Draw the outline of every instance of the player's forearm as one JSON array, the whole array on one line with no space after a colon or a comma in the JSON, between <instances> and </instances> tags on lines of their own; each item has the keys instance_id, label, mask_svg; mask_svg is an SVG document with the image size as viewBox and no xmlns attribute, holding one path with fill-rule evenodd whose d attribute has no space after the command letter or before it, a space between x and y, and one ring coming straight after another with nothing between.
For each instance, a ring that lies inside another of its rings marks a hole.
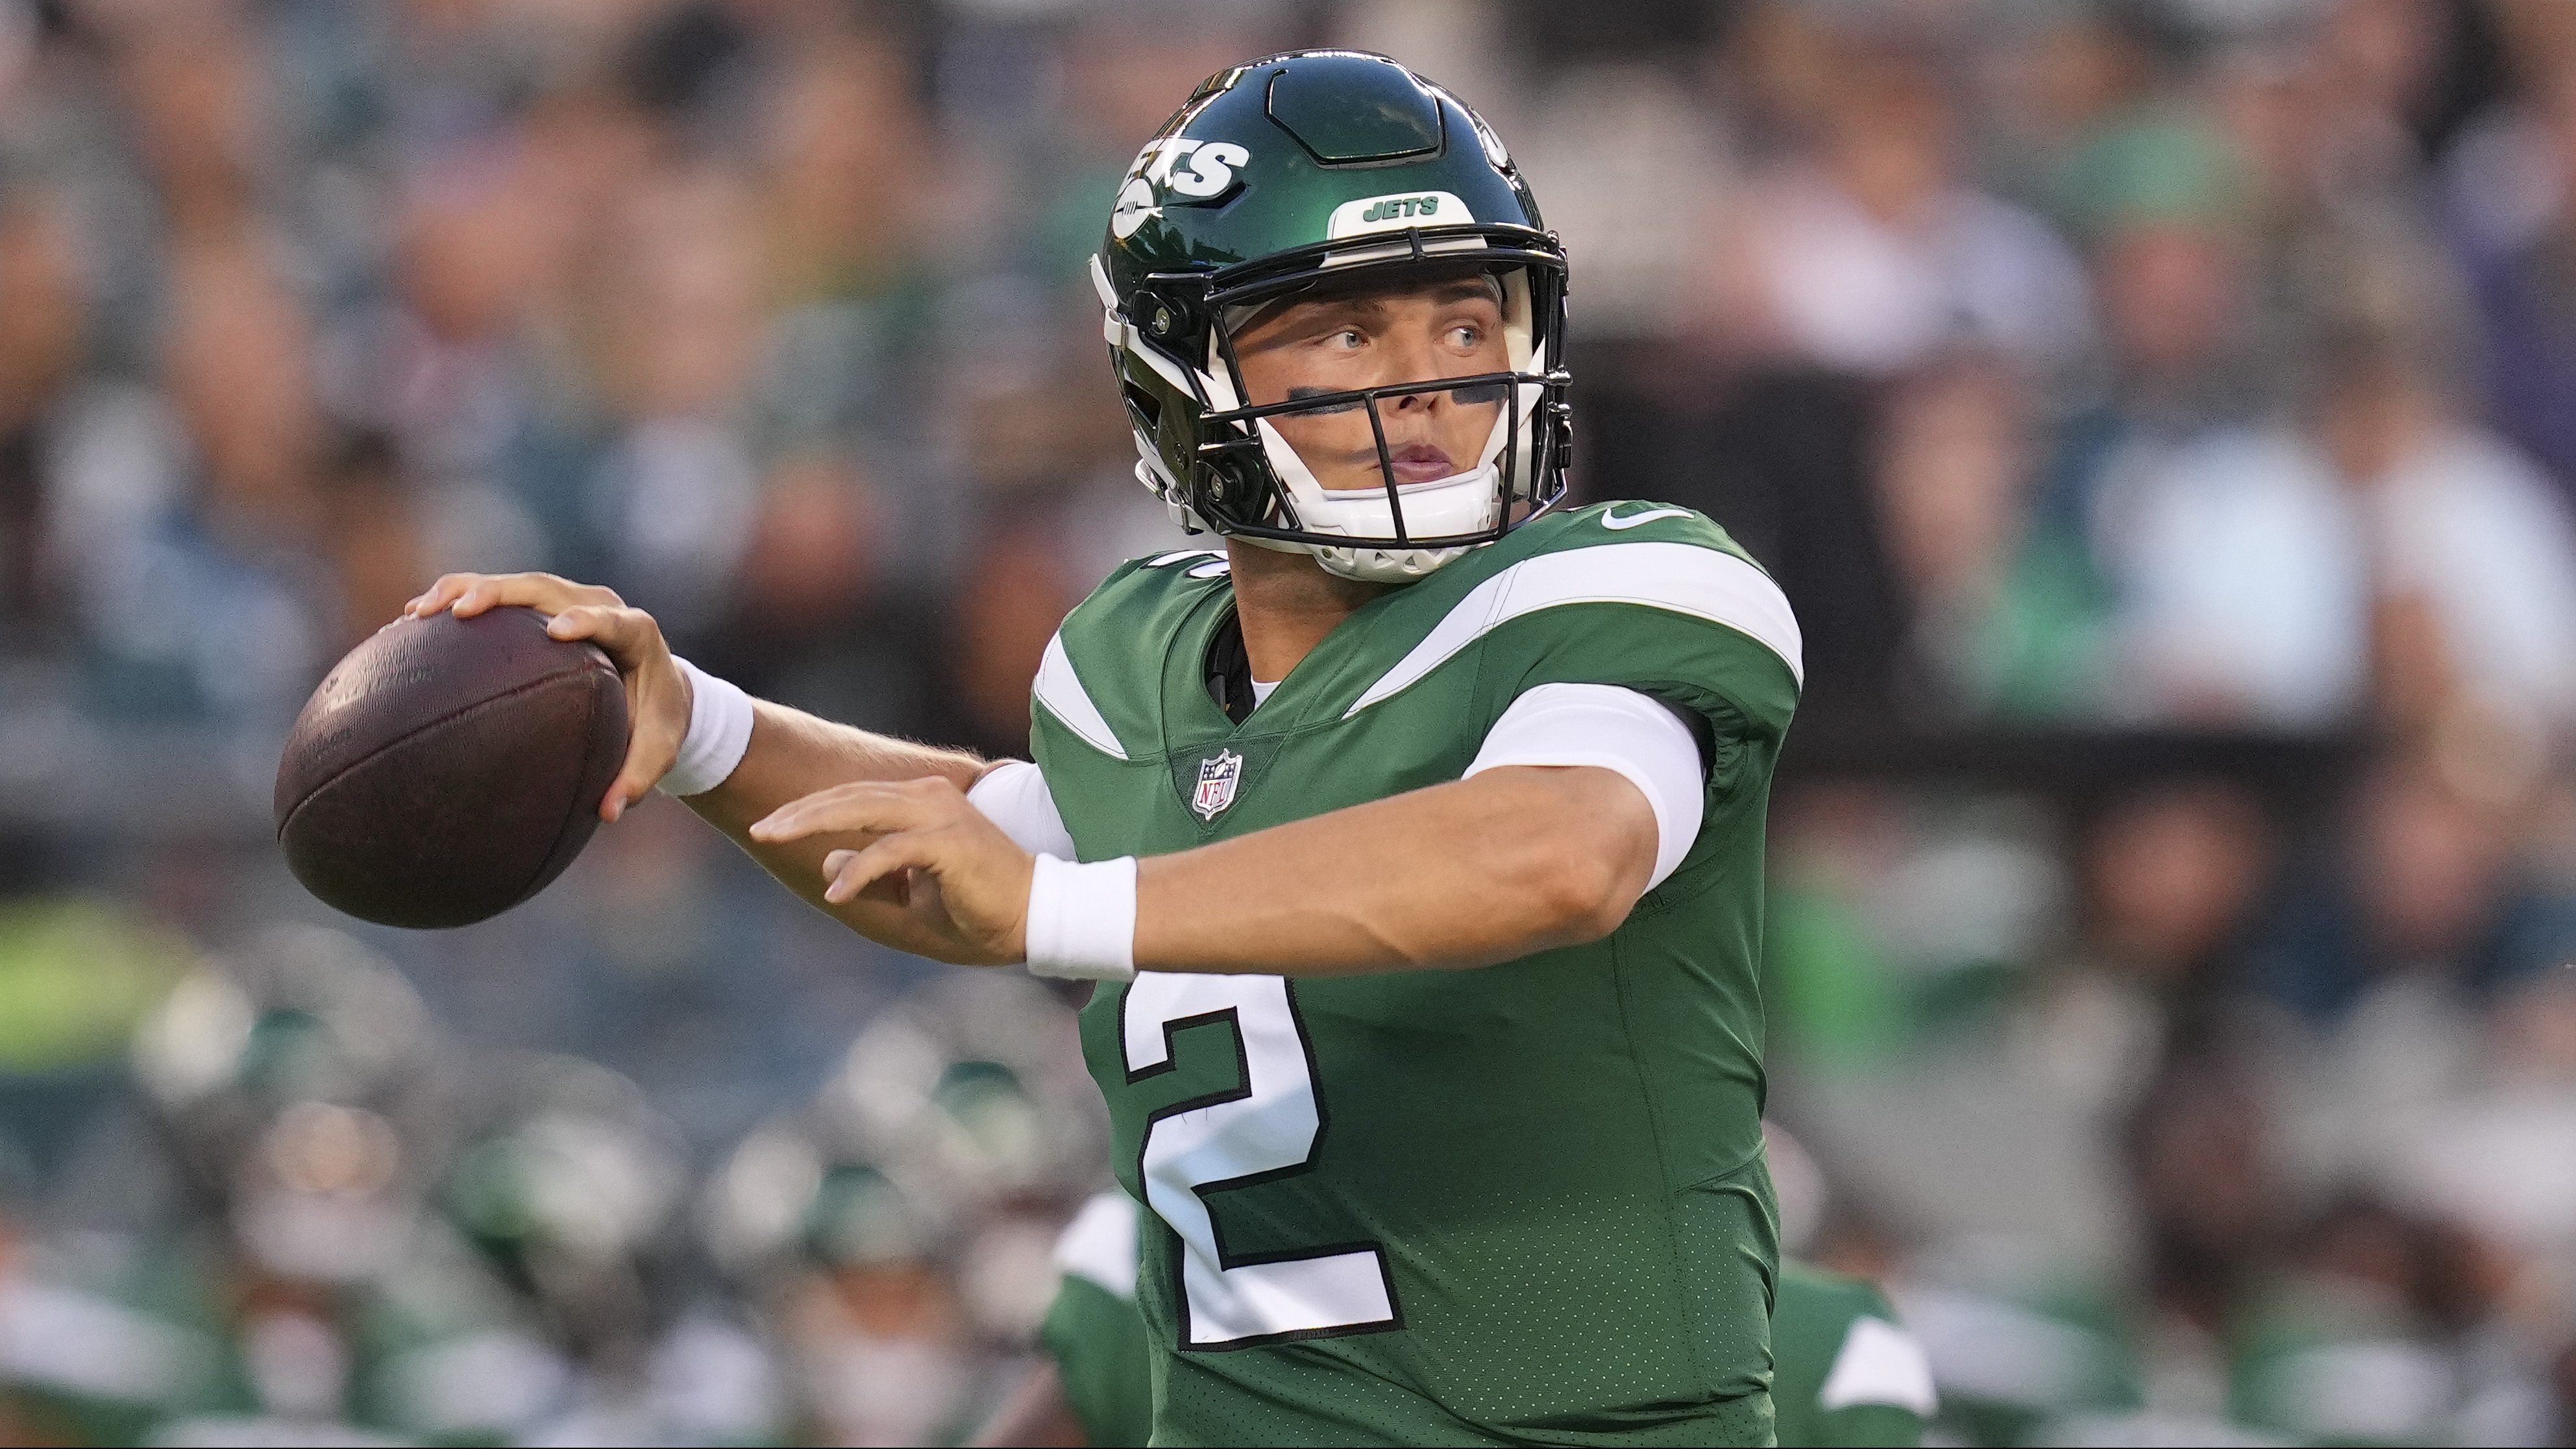
<instances>
[{"instance_id":1,"label":"player's forearm","mask_svg":"<svg viewBox=\"0 0 2576 1449\"><path fill-rule=\"evenodd\" d=\"M1643 796L1623 778L1603 768L1519 768L1498 770L1140 863L1134 961L1140 969L1318 975L1486 965L1600 938L1616 928L1643 889L1654 862L1655 820Z\"/></svg>"},{"instance_id":2,"label":"player's forearm","mask_svg":"<svg viewBox=\"0 0 2576 1449\"><path fill-rule=\"evenodd\" d=\"M755 701L753 730L741 760L722 785L686 798L686 802L797 895L875 939L904 947L902 915L883 890L848 903L825 902L821 861L830 851L864 844L874 836L858 833L823 834L790 841L754 841L747 828L785 803L843 783L945 777L965 790L990 766L973 752L924 745L845 726L769 701Z\"/></svg>"},{"instance_id":3,"label":"player's forearm","mask_svg":"<svg viewBox=\"0 0 2576 1449\"><path fill-rule=\"evenodd\" d=\"M754 727L741 760L719 786L689 798L693 808L723 829L746 825L787 802L832 786L857 781L898 781L938 776L967 789L990 766L972 751L926 745L841 725L771 701L754 701Z\"/></svg>"}]
</instances>

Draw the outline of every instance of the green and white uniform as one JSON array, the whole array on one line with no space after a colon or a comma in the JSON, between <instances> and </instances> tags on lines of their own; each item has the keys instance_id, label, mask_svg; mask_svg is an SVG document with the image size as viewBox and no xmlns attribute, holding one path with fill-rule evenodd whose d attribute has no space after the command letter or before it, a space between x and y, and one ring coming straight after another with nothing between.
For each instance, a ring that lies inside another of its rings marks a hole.
<instances>
[{"instance_id":1,"label":"green and white uniform","mask_svg":"<svg viewBox=\"0 0 2576 1449\"><path fill-rule=\"evenodd\" d=\"M1910 1446L1918 1444L1937 1403L1927 1358L1920 1344L1902 1327L1884 1295L1867 1281L1791 1261L1782 1264L1771 1326L1776 1367L1773 1390L1780 1446Z\"/></svg>"},{"instance_id":2,"label":"green and white uniform","mask_svg":"<svg viewBox=\"0 0 2576 1449\"><path fill-rule=\"evenodd\" d=\"M1705 724L1709 763L1702 827L1680 863L1607 939L1486 968L1318 979L1153 973L1096 994L1083 1016L1084 1049L1113 1116L1113 1161L1124 1185L1159 1216L1143 1252L1139 1300L1155 1347L1157 1443L1766 1443L1771 1433L1767 1326L1777 1233L1761 1142L1761 1009L1756 986L1768 780L1799 691L1797 628L1777 587L1711 522L1684 509L1628 502L1543 517L1362 608L1328 635L1239 727L1210 694L1207 661L1234 619L1231 588L1214 554L1172 554L1125 565L1066 620L1036 681L1033 740L1045 784L1082 860L1173 852L1461 777L1494 721L1524 692L1549 683L1613 684L1653 696Z\"/></svg>"},{"instance_id":3,"label":"green and white uniform","mask_svg":"<svg viewBox=\"0 0 2576 1449\"><path fill-rule=\"evenodd\" d=\"M1062 1277L1040 1330L1040 1344L1055 1364L1065 1399L1092 1446L1144 1446L1152 1428L1152 1350L1136 1306L1140 1216L1135 1203L1123 1190L1111 1189L1088 1200L1059 1238L1055 1256Z\"/></svg>"},{"instance_id":4,"label":"green and white uniform","mask_svg":"<svg viewBox=\"0 0 2576 1449\"><path fill-rule=\"evenodd\" d=\"M1865 1281L1784 1260L1772 1315L1772 1346L1777 1363L1772 1390L1781 1449L1811 1446L1910 1446L1920 1443L1926 1420L1936 1405L1923 1348L1901 1327L1883 1295ZM1056 1252L1063 1276L1040 1337L1057 1368L1066 1400L1093 1446L1142 1446L1150 1434L1152 1389L1149 1346L1135 1303L1139 1215L1132 1199L1115 1189L1091 1199L1066 1230Z\"/></svg>"}]
</instances>

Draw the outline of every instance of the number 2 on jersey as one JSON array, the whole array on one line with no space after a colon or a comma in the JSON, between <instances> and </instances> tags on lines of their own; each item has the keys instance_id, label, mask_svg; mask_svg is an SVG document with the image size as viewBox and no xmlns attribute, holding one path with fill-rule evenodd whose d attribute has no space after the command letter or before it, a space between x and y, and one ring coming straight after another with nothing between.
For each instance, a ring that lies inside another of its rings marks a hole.
<instances>
[{"instance_id":1,"label":"number 2 on jersey","mask_svg":"<svg viewBox=\"0 0 2576 1449\"><path fill-rule=\"evenodd\" d=\"M1172 1033L1183 1026L1232 1019L1243 1081L1235 1089L1178 1102L1147 1123L1139 1173L1148 1204L1181 1241L1182 1348L1207 1350L1388 1328L1400 1325L1383 1250L1370 1243L1257 1254L1228 1253L1202 1194L1292 1175L1311 1167L1324 1122L1302 1026L1285 980L1276 976L1144 973L1128 988L1120 1023L1125 1070L1133 1082L1174 1068Z\"/></svg>"}]
</instances>

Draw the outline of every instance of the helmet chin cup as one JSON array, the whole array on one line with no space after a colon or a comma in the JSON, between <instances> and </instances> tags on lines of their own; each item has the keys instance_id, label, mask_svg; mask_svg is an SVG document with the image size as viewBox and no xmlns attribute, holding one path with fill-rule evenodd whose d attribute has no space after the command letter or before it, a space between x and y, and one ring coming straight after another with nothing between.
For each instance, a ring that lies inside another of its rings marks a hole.
<instances>
[{"instance_id":1,"label":"helmet chin cup","mask_svg":"<svg viewBox=\"0 0 2576 1449\"><path fill-rule=\"evenodd\" d=\"M1321 568L1335 576L1358 582L1397 584L1412 583L1468 552L1470 545L1432 550L1393 550L1370 548L1332 548L1316 545L1306 545Z\"/></svg>"},{"instance_id":2,"label":"helmet chin cup","mask_svg":"<svg viewBox=\"0 0 2576 1449\"><path fill-rule=\"evenodd\" d=\"M1467 546L1424 549L1386 547L1385 539L1405 535L1436 538L1482 533L1495 528L1505 513L1500 473L1493 459L1508 428L1500 418L1477 467L1448 477L1395 486L1392 491L1380 486L1338 490L1325 488L1268 418L1254 420L1272 471L1304 533L1367 540L1365 545L1340 546L1313 539L1279 545L1311 553L1327 572L1360 582L1411 583L1464 554Z\"/></svg>"}]
</instances>

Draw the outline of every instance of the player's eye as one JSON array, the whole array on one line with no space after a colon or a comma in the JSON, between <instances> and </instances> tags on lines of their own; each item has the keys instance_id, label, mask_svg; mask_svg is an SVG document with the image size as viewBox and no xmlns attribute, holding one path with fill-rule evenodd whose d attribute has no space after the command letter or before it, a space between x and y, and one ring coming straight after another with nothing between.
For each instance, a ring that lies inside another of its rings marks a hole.
<instances>
[{"instance_id":1,"label":"player's eye","mask_svg":"<svg viewBox=\"0 0 2576 1449\"><path fill-rule=\"evenodd\" d=\"M1461 324L1452 328L1449 335L1452 344L1462 349L1472 349L1481 344L1484 338L1484 331L1474 324Z\"/></svg>"},{"instance_id":2,"label":"player's eye","mask_svg":"<svg viewBox=\"0 0 2576 1449\"><path fill-rule=\"evenodd\" d=\"M1334 332L1325 339L1326 347L1337 350L1357 350L1366 344L1366 337L1356 328L1344 328Z\"/></svg>"}]
</instances>

